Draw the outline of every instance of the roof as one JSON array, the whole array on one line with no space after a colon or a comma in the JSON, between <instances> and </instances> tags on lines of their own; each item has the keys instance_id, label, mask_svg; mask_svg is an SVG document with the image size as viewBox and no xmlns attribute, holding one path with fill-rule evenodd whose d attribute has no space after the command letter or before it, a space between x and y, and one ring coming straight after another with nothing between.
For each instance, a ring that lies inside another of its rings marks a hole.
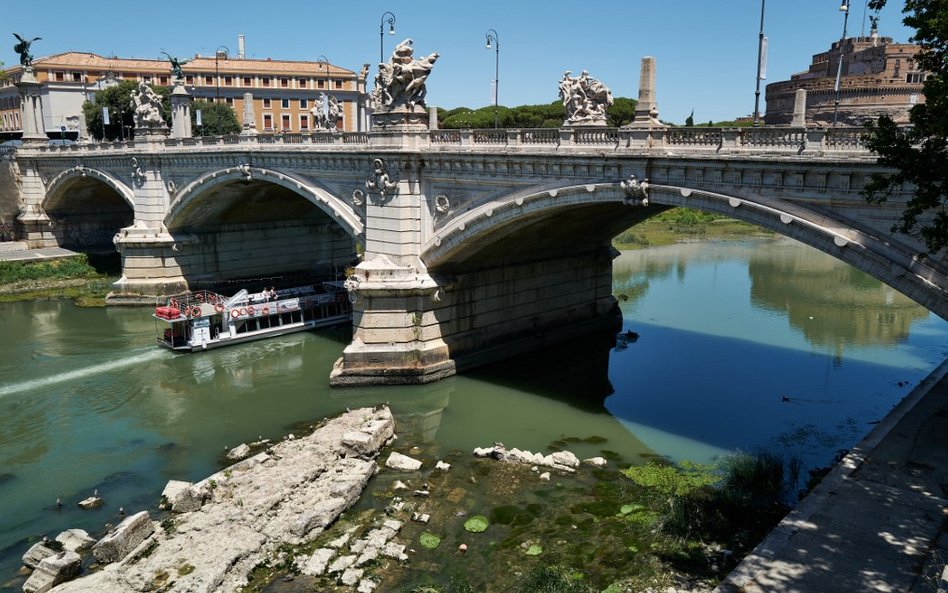
<instances>
[{"instance_id":1,"label":"roof","mask_svg":"<svg viewBox=\"0 0 948 593\"><path fill-rule=\"evenodd\" d=\"M183 58L179 58L182 62L182 71L187 74L203 74L218 71L222 73L253 74L296 76L302 75L323 76L330 75L347 77L355 76L355 72L335 65L312 61L292 61L288 60L223 58L215 60L213 56L195 56L185 63ZM105 57L90 52L67 52L33 60L34 66L46 68L54 67L96 69L101 70L165 73L170 73L170 64L168 60L131 58ZM21 66L15 66L8 71L18 71Z\"/></svg>"}]
</instances>

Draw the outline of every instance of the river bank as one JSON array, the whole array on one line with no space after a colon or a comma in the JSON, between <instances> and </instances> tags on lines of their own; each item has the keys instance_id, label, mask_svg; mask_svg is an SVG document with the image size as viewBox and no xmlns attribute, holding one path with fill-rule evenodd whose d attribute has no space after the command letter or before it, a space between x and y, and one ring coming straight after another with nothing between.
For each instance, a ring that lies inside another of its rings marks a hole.
<instances>
[{"instance_id":1,"label":"river bank","mask_svg":"<svg viewBox=\"0 0 948 593\"><path fill-rule=\"evenodd\" d=\"M65 253L41 259L29 259L7 260L0 258L0 302L13 302L39 299L66 298L74 300L79 306L92 307L106 306L105 298L119 274L119 263L117 254L101 256L64 252ZM8 252L7 255L22 255L21 252Z\"/></svg>"}]
</instances>

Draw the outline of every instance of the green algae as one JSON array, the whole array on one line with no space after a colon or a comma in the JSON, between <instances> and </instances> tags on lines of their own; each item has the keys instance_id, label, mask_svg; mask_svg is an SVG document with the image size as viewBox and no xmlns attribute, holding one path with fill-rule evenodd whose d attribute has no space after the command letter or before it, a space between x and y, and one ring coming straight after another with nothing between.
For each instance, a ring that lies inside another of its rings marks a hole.
<instances>
[{"instance_id":1,"label":"green algae","mask_svg":"<svg viewBox=\"0 0 948 593\"><path fill-rule=\"evenodd\" d=\"M480 515L475 515L466 520L463 528L469 532L476 533L485 532L489 525L487 517Z\"/></svg>"},{"instance_id":2,"label":"green algae","mask_svg":"<svg viewBox=\"0 0 948 593\"><path fill-rule=\"evenodd\" d=\"M429 532L424 532L419 537L419 543L424 547L428 549L434 549L438 547L442 541L440 537L436 535Z\"/></svg>"}]
</instances>

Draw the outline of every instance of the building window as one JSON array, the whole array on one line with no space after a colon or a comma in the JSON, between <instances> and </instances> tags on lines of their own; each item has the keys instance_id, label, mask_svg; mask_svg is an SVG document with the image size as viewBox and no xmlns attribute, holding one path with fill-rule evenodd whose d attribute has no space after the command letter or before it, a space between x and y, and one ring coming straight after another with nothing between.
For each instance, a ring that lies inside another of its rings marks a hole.
<instances>
[{"instance_id":1,"label":"building window","mask_svg":"<svg viewBox=\"0 0 948 593\"><path fill-rule=\"evenodd\" d=\"M204 84L208 86L210 86L214 84L214 78L211 76L208 75L204 76Z\"/></svg>"},{"instance_id":2,"label":"building window","mask_svg":"<svg viewBox=\"0 0 948 593\"><path fill-rule=\"evenodd\" d=\"M343 81L339 80L335 80L334 83L334 87L337 89L342 89L343 87Z\"/></svg>"},{"instance_id":3,"label":"building window","mask_svg":"<svg viewBox=\"0 0 948 593\"><path fill-rule=\"evenodd\" d=\"M321 89L325 88L325 81L323 80L318 80L317 83L317 88Z\"/></svg>"},{"instance_id":4,"label":"building window","mask_svg":"<svg viewBox=\"0 0 948 593\"><path fill-rule=\"evenodd\" d=\"M290 100L285 98L281 100L281 107L284 109L289 109L290 107Z\"/></svg>"},{"instance_id":5,"label":"building window","mask_svg":"<svg viewBox=\"0 0 948 593\"><path fill-rule=\"evenodd\" d=\"M304 114L303 114L301 115L300 116L300 129L301 131L305 131L309 129L309 120L308 115Z\"/></svg>"},{"instance_id":6,"label":"building window","mask_svg":"<svg viewBox=\"0 0 948 593\"><path fill-rule=\"evenodd\" d=\"M272 107L270 98L264 98L263 100L262 98L263 108L265 109L269 109Z\"/></svg>"},{"instance_id":7,"label":"building window","mask_svg":"<svg viewBox=\"0 0 948 593\"><path fill-rule=\"evenodd\" d=\"M270 77L262 77L262 86L267 87L271 86L270 85Z\"/></svg>"},{"instance_id":8,"label":"building window","mask_svg":"<svg viewBox=\"0 0 948 593\"><path fill-rule=\"evenodd\" d=\"M232 86L233 84L233 77L231 76L225 76L224 79L224 85L227 86Z\"/></svg>"},{"instance_id":9,"label":"building window","mask_svg":"<svg viewBox=\"0 0 948 593\"><path fill-rule=\"evenodd\" d=\"M291 119L289 114L282 114L281 119L281 125L283 131L291 131Z\"/></svg>"},{"instance_id":10,"label":"building window","mask_svg":"<svg viewBox=\"0 0 948 593\"><path fill-rule=\"evenodd\" d=\"M150 84L152 81L152 76L150 75L144 75L143 77L143 81L148 84Z\"/></svg>"},{"instance_id":11,"label":"building window","mask_svg":"<svg viewBox=\"0 0 948 593\"><path fill-rule=\"evenodd\" d=\"M161 76L159 79L159 84L164 86L168 85L170 79L166 76Z\"/></svg>"},{"instance_id":12,"label":"building window","mask_svg":"<svg viewBox=\"0 0 948 593\"><path fill-rule=\"evenodd\" d=\"M78 72L73 72L72 75L72 81L75 82L82 82L82 77L83 79L82 73Z\"/></svg>"},{"instance_id":13,"label":"building window","mask_svg":"<svg viewBox=\"0 0 948 593\"><path fill-rule=\"evenodd\" d=\"M298 81L298 87L303 89L307 88L307 79L305 78L299 78Z\"/></svg>"},{"instance_id":14,"label":"building window","mask_svg":"<svg viewBox=\"0 0 948 593\"><path fill-rule=\"evenodd\" d=\"M273 127L272 114L263 114L263 122L264 130L271 131Z\"/></svg>"},{"instance_id":15,"label":"building window","mask_svg":"<svg viewBox=\"0 0 948 593\"><path fill-rule=\"evenodd\" d=\"M55 72L54 77L56 82L61 82L65 80L65 73L63 72Z\"/></svg>"},{"instance_id":16,"label":"building window","mask_svg":"<svg viewBox=\"0 0 948 593\"><path fill-rule=\"evenodd\" d=\"M235 106L234 105L234 99L231 97L227 97L225 100L226 104L231 107Z\"/></svg>"},{"instance_id":17,"label":"building window","mask_svg":"<svg viewBox=\"0 0 948 593\"><path fill-rule=\"evenodd\" d=\"M924 73L920 72L910 72L906 74L906 82L910 84L919 84L925 81L925 77Z\"/></svg>"},{"instance_id":18,"label":"building window","mask_svg":"<svg viewBox=\"0 0 948 593\"><path fill-rule=\"evenodd\" d=\"M194 76L192 75L186 75L185 79L187 85L193 85L194 83Z\"/></svg>"},{"instance_id":19,"label":"building window","mask_svg":"<svg viewBox=\"0 0 948 593\"><path fill-rule=\"evenodd\" d=\"M283 88L289 88L289 79L287 78L281 78L280 81L280 87Z\"/></svg>"},{"instance_id":20,"label":"building window","mask_svg":"<svg viewBox=\"0 0 948 593\"><path fill-rule=\"evenodd\" d=\"M306 99L300 99L299 102L299 108L302 109L307 109L308 107L308 100Z\"/></svg>"},{"instance_id":21,"label":"building window","mask_svg":"<svg viewBox=\"0 0 948 593\"><path fill-rule=\"evenodd\" d=\"M252 78L247 76L243 76L243 85L248 87L252 86Z\"/></svg>"}]
</instances>

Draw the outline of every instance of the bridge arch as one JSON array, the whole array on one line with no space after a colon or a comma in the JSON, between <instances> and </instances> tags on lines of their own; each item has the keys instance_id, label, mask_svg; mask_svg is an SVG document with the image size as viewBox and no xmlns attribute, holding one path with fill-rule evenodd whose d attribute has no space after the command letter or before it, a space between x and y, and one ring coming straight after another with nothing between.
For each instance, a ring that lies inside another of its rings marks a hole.
<instances>
[{"instance_id":1,"label":"bridge arch","mask_svg":"<svg viewBox=\"0 0 948 593\"><path fill-rule=\"evenodd\" d=\"M209 172L199 177L180 190L171 205L165 220L166 227L171 228L191 225L192 211L192 204L217 188L237 182L248 184L254 182L265 182L283 187L305 199L329 216L348 234L354 239L359 240L364 233L364 226L360 217L347 203L324 188L295 175L264 168L247 165L241 165Z\"/></svg>"},{"instance_id":2,"label":"bridge arch","mask_svg":"<svg viewBox=\"0 0 948 593\"><path fill-rule=\"evenodd\" d=\"M164 224L173 241L171 251L183 278L190 288L238 282L243 287L262 283L280 285L308 282L340 276L346 267L356 264L357 245L363 241L363 222L357 213L341 199L324 188L298 175L245 164L209 172L180 189L168 187L176 196L165 217Z\"/></svg>"},{"instance_id":3,"label":"bridge arch","mask_svg":"<svg viewBox=\"0 0 948 593\"><path fill-rule=\"evenodd\" d=\"M120 180L107 172L98 169L77 165L56 175L47 185L42 208L50 220L50 227L59 245L77 249L114 250L113 237L120 229L133 224L135 212L134 191Z\"/></svg>"},{"instance_id":4,"label":"bridge arch","mask_svg":"<svg viewBox=\"0 0 948 593\"><path fill-rule=\"evenodd\" d=\"M648 189L648 206L626 195L619 183L597 183L517 192L483 204L453 219L431 237L423 250L422 259L431 270L447 264L479 257L496 258L498 253L538 238L529 234L523 241L511 238L537 221L546 221L542 228L549 229L565 226L574 234L593 244L609 240L623 230L672 207L689 207L717 213L762 227L795 239L841 260L891 286L943 318L948 319L948 276L924 257L868 228L860 227L794 203L762 197L744 198L689 187L666 185L651 185ZM579 222L563 222L563 215L583 219ZM546 241L540 240L541 248L545 248Z\"/></svg>"}]
</instances>

